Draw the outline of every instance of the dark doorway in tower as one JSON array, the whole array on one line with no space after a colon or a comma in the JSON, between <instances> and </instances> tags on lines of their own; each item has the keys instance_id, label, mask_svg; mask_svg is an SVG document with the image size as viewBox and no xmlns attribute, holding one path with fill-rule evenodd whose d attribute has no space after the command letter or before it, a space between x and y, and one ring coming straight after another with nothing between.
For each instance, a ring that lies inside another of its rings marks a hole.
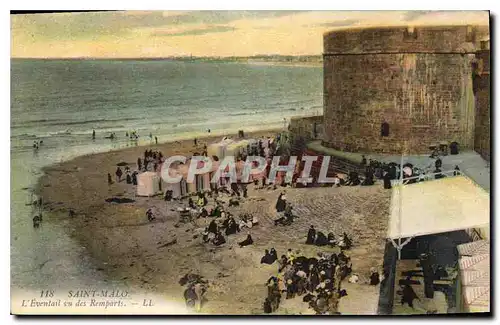
<instances>
[{"instance_id":1,"label":"dark doorway in tower","mask_svg":"<svg viewBox=\"0 0 500 325\"><path fill-rule=\"evenodd\" d=\"M381 136L384 137L388 137L389 135L389 124L387 122L383 122L381 125Z\"/></svg>"}]
</instances>

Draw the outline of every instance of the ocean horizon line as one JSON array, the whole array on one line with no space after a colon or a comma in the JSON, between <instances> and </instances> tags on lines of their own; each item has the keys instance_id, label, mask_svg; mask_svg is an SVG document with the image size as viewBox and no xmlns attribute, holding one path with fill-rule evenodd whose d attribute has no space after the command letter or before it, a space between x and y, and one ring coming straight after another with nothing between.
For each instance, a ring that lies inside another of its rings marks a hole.
<instances>
[{"instance_id":1,"label":"ocean horizon line","mask_svg":"<svg viewBox=\"0 0 500 325\"><path fill-rule=\"evenodd\" d=\"M190 60L215 60L213 61L222 60L254 60L259 59L268 60L272 60L290 58L296 59L301 58L322 58L323 53L318 54L294 55L266 55L240 56L175 56L153 57L89 57L85 56L77 57L11 57L10 60L123 60L142 60L146 61L163 60L173 60L177 61ZM299 61L303 63L308 61Z\"/></svg>"}]
</instances>

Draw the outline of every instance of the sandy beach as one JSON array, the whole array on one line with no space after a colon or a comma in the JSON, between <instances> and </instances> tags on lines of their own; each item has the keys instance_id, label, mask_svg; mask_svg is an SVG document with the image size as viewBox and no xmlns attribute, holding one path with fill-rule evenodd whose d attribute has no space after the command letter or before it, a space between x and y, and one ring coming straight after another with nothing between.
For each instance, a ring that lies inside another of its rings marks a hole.
<instances>
[{"instance_id":1,"label":"sandy beach","mask_svg":"<svg viewBox=\"0 0 500 325\"><path fill-rule=\"evenodd\" d=\"M380 183L366 187L286 188L287 196L294 206L294 212L299 218L290 226L274 226L273 221L276 214L274 207L278 195L283 189L258 189L250 185L247 198L237 207L226 208L233 214L252 213L260 219L260 225L228 237L226 244L218 247L201 242L201 232L212 219L206 217L189 223L180 223L176 208L187 205L186 201L165 202L161 197L135 197L135 186L123 182L107 185L107 173L114 175L117 163L125 161L134 171L138 157L142 157L145 149L159 150L166 156L201 152L203 144L216 141L220 136L198 139L198 148L189 140L126 149L84 156L46 168L37 188L44 201L44 222L66 222L70 225L67 230L88 252L96 262L96 268L103 270L111 279L120 280L126 285L158 293L177 301L183 301L183 289L177 281L188 272L198 273L210 282L202 312L213 314L261 314L266 291L265 282L272 275L276 275L279 266L259 264L265 249L276 248L279 257L291 248L311 257L322 251L335 251L336 249L304 245L309 224L326 233L332 231L339 236L344 230L352 237L354 247L347 252L351 256L354 272L363 280L356 284L342 282L349 295L340 300L340 313L345 314L376 314L380 286L371 286L362 281L368 279L370 267L382 268L390 193L384 190ZM314 314L301 297L283 301L276 314ZM124 204L108 203L104 200L111 197L130 198L136 202ZM246 237L250 232L255 244L241 248L236 244ZM150 224L144 214L148 208L154 208L156 220ZM277 131L263 131L246 135L252 137L272 135ZM72 219L67 213L72 208L76 214ZM213 200L209 199L209 208L213 206ZM174 245L164 245L175 239Z\"/></svg>"}]
</instances>

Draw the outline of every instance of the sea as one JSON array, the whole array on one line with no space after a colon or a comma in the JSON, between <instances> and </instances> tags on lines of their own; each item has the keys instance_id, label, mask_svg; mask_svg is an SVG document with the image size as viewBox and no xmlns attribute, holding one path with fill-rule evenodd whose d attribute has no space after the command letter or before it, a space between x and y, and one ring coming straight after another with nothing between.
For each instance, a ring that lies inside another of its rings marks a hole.
<instances>
[{"instance_id":1,"label":"sea","mask_svg":"<svg viewBox=\"0 0 500 325\"><path fill-rule=\"evenodd\" d=\"M322 114L323 97L322 68L311 66L289 66L234 63L187 62L159 60L50 60L11 59L11 290L39 290L44 288L97 287L114 285L96 267L86 248L70 238L65 229L69 224L45 221L39 229L32 228L33 207L29 204L33 199L33 189L44 167L85 154L114 150L133 145L124 134L135 131L139 136L138 145L151 143L150 134L161 142L207 135L209 129L214 134L234 133L241 129L247 131L286 127L290 117ZM33 149L34 141L44 141L38 151ZM116 139L105 138L112 133L116 133ZM96 133L96 139L92 140L93 129Z\"/></svg>"}]
</instances>

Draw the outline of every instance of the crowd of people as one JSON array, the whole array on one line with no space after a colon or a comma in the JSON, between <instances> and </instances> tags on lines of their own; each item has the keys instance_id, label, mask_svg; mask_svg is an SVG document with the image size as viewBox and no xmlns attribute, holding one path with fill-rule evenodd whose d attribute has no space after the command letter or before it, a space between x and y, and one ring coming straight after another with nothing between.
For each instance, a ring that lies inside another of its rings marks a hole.
<instances>
[{"instance_id":1,"label":"crowd of people","mask_svg":"<svg viewBox=\"0 0 500 325\"><path fill-rule=\"evenodd\" d=\"M140 171L146 171L150 170L150 166L152 166L151 170L156 172L163 162L164 161L164 157L161 151L154 151L151 149L148 150L145 150L143 160L141 160L140 156L137 160L137 169Z\"/></svg>"},{"instance_id":2,"label":"crowd of people","mask_svg":"<svg viewBox=\"0 0 500 325\"><path fill-rule=\"evenodd\" d=\"M292 299L298 296L303 296L303 302L309 303L309 308L311 308L318 314L338 314L338 303L341 298L347 295L346 290L341 289L341 283L348 275L352 273L352 264L349 257L342 251L338 254L319 253L318 258L314 257L310 258L303 256L297 256L300 252L293 253L291 249L287 251L286 255L282 255L280 259L277 258L277 253L272 247L270 251L266 250L264 255L261 260L261 263L272 264L277 261L278 267L278 274L269 278L267 282L267 296L263 304L263 309L264 313L271 313L277 310L284 295L286 299Z\"/></svg>"}]
</instances>

